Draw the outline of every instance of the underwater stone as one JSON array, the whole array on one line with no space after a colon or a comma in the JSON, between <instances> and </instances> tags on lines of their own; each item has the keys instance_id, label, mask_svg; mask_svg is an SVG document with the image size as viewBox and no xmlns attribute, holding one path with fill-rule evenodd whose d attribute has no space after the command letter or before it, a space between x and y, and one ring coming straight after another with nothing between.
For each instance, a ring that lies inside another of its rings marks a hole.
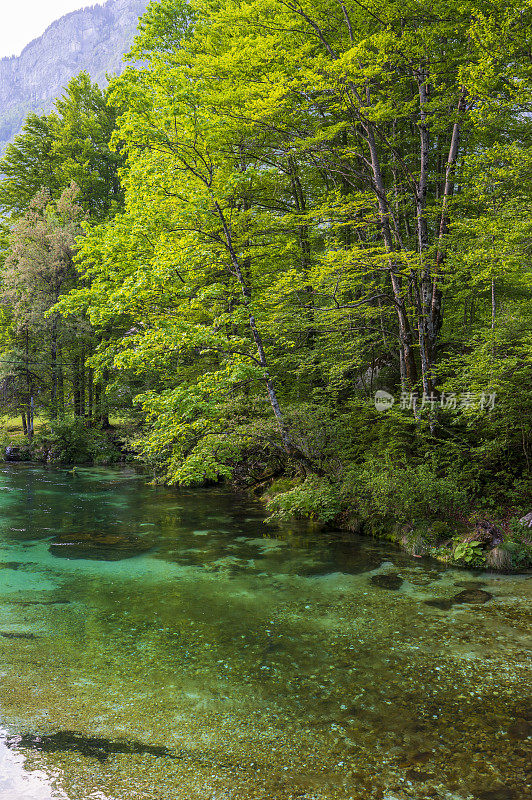
<instances>
[{"instance_id":1,"label":"underwater stone","mask_svg":"<svg viewBox=\"0 0 532 800\"><path fill-rule=\"evenodd\" d=\"M441 610L450 610L453 605L453 601L449 599L434 599L425 601L425 605L437 608Z\"/></svg>"},{"instance_id":2,"label":"underwater stone","mask_svg":"<svg viewBox=\"0 0 532 800\"><path fill-rule=\"evenodd\" d=\"M389 573L387 574L380 574L371 576L370 583L380 588L397 591L401 586L403 582L403 578L396 573Z\"/></svg>"},{"instance_id":3,"label":"underwater stone","mask_svg":"<svg viewBox=\"0 0 532 800\"><path fill-rule=\"evenodd\" d=\"M485 603L492 599L493 595L486 591L481 589L467 589L455 595L452 599L453 603L459 604L466 603Z\"/></svg>"},{"instance_id":4,"label":"underwater stone","mask_svg":"<svg viewBox=\"0 0 532 800\"><path fill-rule=\"evenodd\" d=\"M416 768L411 768L406 771L405 775L408 780L413 781L425 782L433 777L433 774L415 769Z\"/></svg>"},{"instance_id":5,"label":"underwater stone","mask_svg":"<svg viewBox=\"0 0 532 800\"><path fill-rule=\"evenodd\" d=\"M425 601L425 605L443 610L450 610L456 604L474 604L485 603L492 599L493 595L484 590L476 588L470 588L462 591L451 598L436 598Z\"/></svg>"},{"instance_id":6,"label":"underwater stone","mask_svg":"<svg viewBox=\"0 0 532 800\"><path fill-rule=\"evenodd\" d=\"M509 727L508 733L510 738L516 740L523 740L532 736L532 721L524 719L518 719Z\"/></svg>"},{"instance_id":7,"label":"underwater stone","mask_svg":"<svg viewBox=\"0 0 532 800\"><path fill-rule=\"evenodd\" d=\"M351 705L347 708L346 713L346 715L350 717L354 717L359 715L361 713L361 709L355 705Z\"/></svg>"},{"instance_id":8,"label":"underwater stone","mask_svg":"<svg viewBox=\"0 0 532 800\"><path fill-rule=\"evenodd\" d=\"M142 539L132 534L112 533L82 533L80 534L63 534L56 536L50 545L50 553L56 557L113 561L124 560L149 551L151 547Z\"/></svg>"},{"instance_id":9,"label":"underwater stone","mask_svg":"<svg viewBox=\"0 0 532 800\"><path fill-rule=\"evenodd\" d=\"M476 795L476 800L512 800L517 796L514 790L508 787L502 787L493 789L480 792Z\"/></svg>"}]
</instances>

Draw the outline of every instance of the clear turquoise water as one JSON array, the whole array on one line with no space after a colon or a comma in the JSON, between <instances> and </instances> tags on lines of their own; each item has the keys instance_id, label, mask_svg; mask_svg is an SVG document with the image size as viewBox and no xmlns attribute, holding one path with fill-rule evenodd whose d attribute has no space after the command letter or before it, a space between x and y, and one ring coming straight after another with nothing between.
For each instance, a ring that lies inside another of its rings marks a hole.
<instances>
[{"instance_id":1,"label":"clear turquoise water","mask_svg":"<svg viewBox=\"0 0 532 800\"><path fill-rule=\"evenodd\" d=\"M48 470L27 466L2 467L0 475L0 800L136 800L325 800L407 800L523 800L531 797L527 774L532 716L528 654L532 584L528 576L475 575L406 556L389 545L342 534L267 527L259 503L219 490L179 491L150 487L134 472L102 470ZM425 600L455 596L470 581L494 596L487 604L459 604L446 611L425 604ZM379 587L371 578L392 572L404 580L397 591Z\"/></svg>"}]
</instances>

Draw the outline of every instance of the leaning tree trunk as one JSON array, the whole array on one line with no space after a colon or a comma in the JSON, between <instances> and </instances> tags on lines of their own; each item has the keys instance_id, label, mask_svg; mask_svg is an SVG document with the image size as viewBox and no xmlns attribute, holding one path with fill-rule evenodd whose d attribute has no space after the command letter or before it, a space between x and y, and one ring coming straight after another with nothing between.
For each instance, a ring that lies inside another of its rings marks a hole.
<instances>
[{"instance_id":1,"label":"leaning tree trunk","mask_svg":"<svg viewBox=\"0 0 532 800\"><path fill-rule=\"evenodd\" d=\"M232 235L224 213L219 203L215 201L215 207L222 225L227 249L235 275L241 288L243 301L247 311L250 329L258 354L258 361L262 369L268 396L280 433L284 449L288 456L293 458L305 467L310 467L308 459L294 443L279 403L274 379L271 375L261 335L251 308L251 290L244 277L240 262L233 244Z\"/></svg>"}]
</instances>

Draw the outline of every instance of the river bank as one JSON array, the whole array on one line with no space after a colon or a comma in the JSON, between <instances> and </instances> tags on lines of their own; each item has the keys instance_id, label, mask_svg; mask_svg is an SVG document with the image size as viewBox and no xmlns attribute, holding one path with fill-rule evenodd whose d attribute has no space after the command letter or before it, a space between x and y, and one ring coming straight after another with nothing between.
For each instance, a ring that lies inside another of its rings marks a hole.
<instances>
[{"instance_id":1,"label":"river bank","mask_svg":"<svg viewBox=\"0 0 532 800\"><path fill-rule=\"evenodd\" d=\"M349 465L333 478L301 473L288 463L274 470L268 463L262 464L257 478L257 464L248 459L233 463L230 477L219 481L260 500L271 524L286 524L299 519L318 528L331 528L393 542L414 557L429 556L446 564L505 573L521 573L532 569L532 517L527 506L499 506L476 503L470 500L464 488L428 464L407 465L400 471L389 462L380 462L353 476ZM85 465L107 466L130 463L150 475L153 465L143 463L134 449L132 432L121 424L88 428L85 420L66 419L52 424L43 422L31 443L26 440L21 429L8 436L9 442L2 447L8 463L30 462L74 468ZM204 485L215 485L217 481L207 480Z\"/></svg>"},{"instance_id":2,"label":"river bank","mask_svg":"<svg viewBox=\"0 0 532 800\"><path fill-rule=\"evenodd\" d=\"M485 508L470 508L459 515L449 508L449 514L433 514L428 507L426 515L414 516L407 513L398 519L385 508L374 507L371 513L357 505L356 494L349 505L350 497L342 498L338 507L332 503L330 509L320 509L317 524L393 542L414 557L428 556L446 564L505 573L520 573L529 571L532 567L532 513L521 515L510 509L494 514L487 513ZM263 497L266 508L273 512L271 519L287 519L289 515L283 510L283 498L288 494L306 493L304 483L288 488L282 481L279 490L274 483L265 490ZM300 509L300 516L311 521L316 519L316 508ZM323 493L323 489L318 488L317 493ZM289 501L288 510L293 507Z\"/></svg>"},{"instance_id":3,"label":"river bank","mask_svg":"<svg viewBox=\"0 0 532 800\"><path fill-rule=\"evenodd\" d=\"M532 569L532 514L521 516L508 510L498 516L488 515L484 509L469 509L469 513L399 519L384 510L364 517L364 511L356 507L356 497L348 504L349 498L326 506L331 487L317 486L307 479L282 479L264 481L258 490L240 475L239 480L228 483L236 491L248 493L262 503L269 521L273 524L301 520L319 529L329 528L392 542L414 557L428 556L449 565L505 573L526 573ZM97 431L88 447L84 436L78 441L70 441L68 449L57 442L43 437L32 446L28 446L23 442L7 445L4 456L6 463L37 463L49 465L62 465L74 470L89 463L104 466L132 463L149 474L149 466L140 464L132 451L126 448L118 430ZM306 501L310 493L318 496L318 509L314 496L306 506L297 501L299 492ZM320 505L320 495L325 495L325 504Z\"/></svg>"}]
</instances>

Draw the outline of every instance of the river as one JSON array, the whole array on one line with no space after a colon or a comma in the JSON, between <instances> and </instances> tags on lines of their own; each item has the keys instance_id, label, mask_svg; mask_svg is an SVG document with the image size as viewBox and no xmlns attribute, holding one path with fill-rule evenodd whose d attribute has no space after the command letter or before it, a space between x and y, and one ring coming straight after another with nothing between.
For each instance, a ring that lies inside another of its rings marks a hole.
<instances>
[{"instance_id":1,"label":"river","mask_svg":"<svg viewBox=\"0 0 532 800\"><path fill-rule=\"evenodd\" d=\"M524 800L531 798L529 748L532 723L529 662L531 577L476 574L405 555L392 545L336 532L313 532L296 524L282 528L264 525L263 507L249 498L218 489L176 490L150 486L135 471L99 469L43 469L28 464L0 469L0 800L407 800Z\"/></svg>"}]
</instances>

